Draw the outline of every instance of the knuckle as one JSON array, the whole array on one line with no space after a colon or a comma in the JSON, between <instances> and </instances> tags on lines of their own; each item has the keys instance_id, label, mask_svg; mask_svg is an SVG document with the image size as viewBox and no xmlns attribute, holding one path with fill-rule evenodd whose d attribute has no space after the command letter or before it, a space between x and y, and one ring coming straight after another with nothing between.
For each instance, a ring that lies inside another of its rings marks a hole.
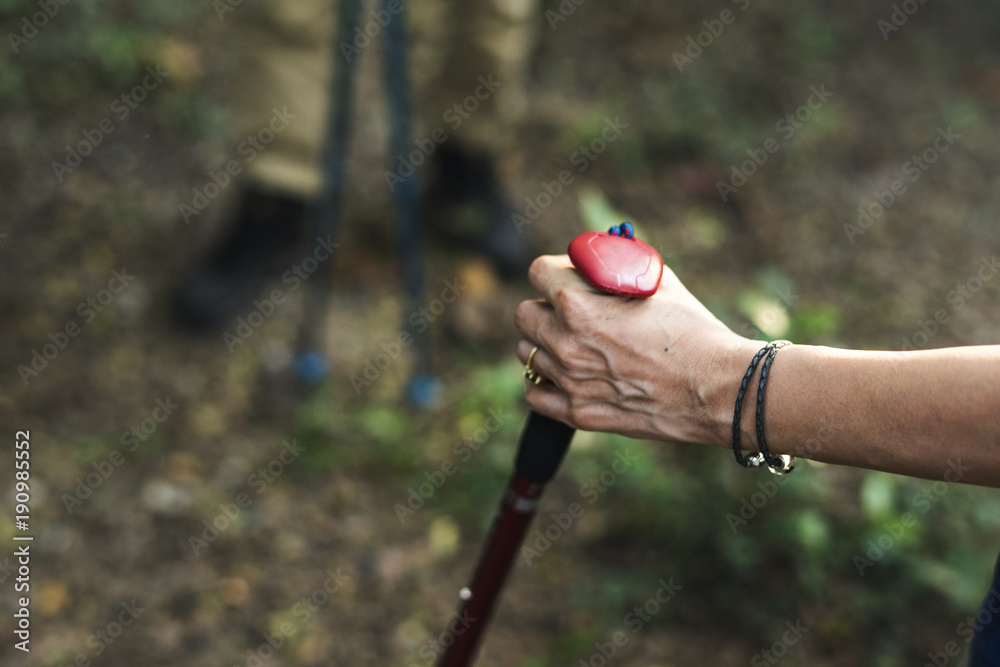
<instances>
[{"instance_id":1,"label":"knuckle","mask_svg":"<svg viewBox=\"0 0 1000 667\"><path fill-rule=\"evenodd\" d=\"M557 363L568 369L569 365L568 363L571 359L570 347L572 346L572 341L563 336L559 336L547 341L547 350Z\"/></svg>"},{"instance_id":2,"label":"knuckle","mask_svg":"<svg viewBox=\"0 0 1000 667\"><path fill-rule=\"evenodd\" d=\"M585 405L571 403L568 413L570 425L577 429L586 431L595 430L594 427L591 412Z\"/></svg>"},{"instance_id":3,"label":"knuckle","mask_svg":"<svg viewBox=\"0 0 1000 667\"><path fill-rule=\"evenodd\" d=\"M557 311L562 312L564 316L571 315L575 313L578 301L574 290L563 287L559 287L553 293L553 305Z\"/></svg>"},{"instance_id":4,"label":"knuckle","mask_svg":"<svg viewBox=\"0 0 1000 667\"><path fill-rule=\"evenodd\" d=\"M549 379L571 400L578 388L577 384L570 375L563 373L553 373L553 376Z\"/></svg>"},{"instance_id":5,"label":"knuckle","mask_svg":"<svg viewBox=\"0 0 1000 667\"><path fill-rule=\"evenodd\" d=\"M530 280L534 282L538 279L544 270L547 260L547 256L543 255L533 260L529 267L528 275Z\"/></svg>"},{"instance_id":6,"label":"knuckle","mask_svg":"<svg viewBox=\"0 0 1000 667\"><path fill-rule=\"evenodd\" d=\"M572 287L559 287L553 293L553 307L567 327L575 331L584 331L590 329L591 312L588 307L588 294L578 288Z\"/></svg>"},{"instance_id":7,"label":"knuckle","mask_svg":"<svg viewBox=\"0 0 1000 667\"><path fill-rule=\"evenodd\" d=\"M585 348L581 343L574 338L569 336L562 336L552 341L552 354L571 375L575 374L581 359L584 355Z\"/></svg>"}]
</instances>

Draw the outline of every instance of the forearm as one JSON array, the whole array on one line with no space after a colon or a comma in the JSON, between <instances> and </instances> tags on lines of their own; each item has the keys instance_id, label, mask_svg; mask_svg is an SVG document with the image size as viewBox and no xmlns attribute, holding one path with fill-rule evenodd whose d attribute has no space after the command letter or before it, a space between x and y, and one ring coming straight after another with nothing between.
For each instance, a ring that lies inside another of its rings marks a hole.
<instances>
[{"instance_id":1,"label":"forearm","mask_svg":"<svg viewBox=\"0 0 1000 667\"><path fill-rule=\"evenodd\" d=\"M1000 346L963 347L917 352L852 351L821 347L793 345L780 350L772 366L766 391L764 417L767 445L772 454L788 454L824 462L872 469L913 476L1000 487ZM752 351L735 376L730 369L730 389L717 391L717 443L721 445L731 444L732 411L739 380L752 356ZM744 449L756 450L754 411L758 370L748 391L741 423ZM726 358L733 365L735 354Z\"/></svg>"}]
</instances>

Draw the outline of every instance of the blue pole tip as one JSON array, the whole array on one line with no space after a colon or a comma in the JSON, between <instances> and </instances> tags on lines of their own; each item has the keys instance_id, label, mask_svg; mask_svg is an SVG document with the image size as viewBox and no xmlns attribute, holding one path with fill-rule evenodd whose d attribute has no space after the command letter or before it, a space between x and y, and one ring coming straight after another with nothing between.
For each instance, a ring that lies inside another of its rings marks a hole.
<instances>
[{"instance_id":1,"label":"blue pole tip","mask_svg":"<svg viewBox=\"0 0 1000 667\"><path fill-rule=\"evenodd\" d=\"M438 403L441 397L442 390L441 383L434 377L430 375L417 375L410 380L407 389L407 394L410 401L417 406L423 408L428 408Z\"/></svg>"},{"instance_id":2,"label":"blue pole tip","mask_svg":"<svg viewBox=\"0 0 1000 667\"><path fill-rule=\"evenodd\" d=\"M315 351L307 351L299 355L295 363L295 372L297 377L301 380L309 384L317 384L325 379L329 370L329 365L327 360L321 352Z\"/></svg>"}]
</instances>

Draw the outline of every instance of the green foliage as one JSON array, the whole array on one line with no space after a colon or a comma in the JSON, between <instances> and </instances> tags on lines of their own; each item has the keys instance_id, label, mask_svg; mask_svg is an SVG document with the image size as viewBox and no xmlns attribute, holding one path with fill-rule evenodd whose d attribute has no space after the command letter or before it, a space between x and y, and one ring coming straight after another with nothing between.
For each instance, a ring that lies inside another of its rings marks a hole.
<instances>
[{"instance_id":1,"label":"green foliage","mask_svg":"<svg viewBox=\"0 0 1000 667\"><path fill-rule=\"evenodd\" d=\"M371 402L361 403L352 400L330 388L325 388L306 401L299 410L294 435L306 448L301 460L308 467L319 470L338 468L372 471L408 471L413 469L419 461L419 451L413 447L408 437L412 435L406 414L390 407Z\"/></svg>"},{"instance_id":2,"label":"green foliage","mask_svg":"<svg viewBox=\"0 0 1000 667\"><path fill-rule=\"evenodd\" d=\"M827 342L836 335L840 327L840 311L834 304L817 304L815 305L807 305L793 311L791 324L789 330L790 339L803 343L820 344Z\"/></svg>"}]
</instances>

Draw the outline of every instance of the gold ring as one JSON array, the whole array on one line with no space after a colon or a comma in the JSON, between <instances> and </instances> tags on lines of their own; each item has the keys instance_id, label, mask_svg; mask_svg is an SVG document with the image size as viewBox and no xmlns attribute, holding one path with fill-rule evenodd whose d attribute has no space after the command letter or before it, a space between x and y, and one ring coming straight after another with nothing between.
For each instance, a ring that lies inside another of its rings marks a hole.
<instances>
[{"instance_id":1,"label":"gold ring","mask_svg":"<svg viewBox=\"0 0 1000 667\"><path fill-rule=\"evenodd\" d=\"M534 384L538 385L543 381L543 377L537 371L533 369L531 365L535 355L539 349L539 346L535 345L530 351L525 364L524 377Z\"/></svg>"}]
</instances>

